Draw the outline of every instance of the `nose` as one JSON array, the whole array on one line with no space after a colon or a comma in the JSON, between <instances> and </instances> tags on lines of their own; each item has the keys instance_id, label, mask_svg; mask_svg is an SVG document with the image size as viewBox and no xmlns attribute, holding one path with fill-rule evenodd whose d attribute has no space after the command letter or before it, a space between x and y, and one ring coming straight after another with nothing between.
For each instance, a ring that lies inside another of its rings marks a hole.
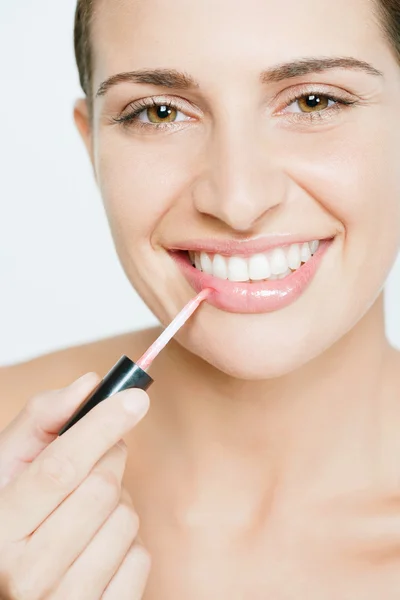
<instances>
[{"instance_id":1,"label":"nose","mask_svg":"<svg viewBox=\"0 0 400 600\"><path fill-rule=\"evenodd\" d=\"M193 198L196 210L201 213L215 218L227 225L231 229L238 232L247 232L257 228L257 224L263 221L263 217L282 203L284 198L284 174L274 159L272 145L266 150L267 145L256 132L252 135L244 129L236 128L236 130L219 134L211 143L211 147L207 148L206 165L201 175L197 180L193 190Z\"/></svg>"}]
</instances>

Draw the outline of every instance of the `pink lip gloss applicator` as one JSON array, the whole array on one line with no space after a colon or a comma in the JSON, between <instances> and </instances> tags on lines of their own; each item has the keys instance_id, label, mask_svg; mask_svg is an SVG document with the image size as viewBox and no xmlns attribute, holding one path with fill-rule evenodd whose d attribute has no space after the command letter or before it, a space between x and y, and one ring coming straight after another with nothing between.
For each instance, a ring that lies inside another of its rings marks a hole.
<instances>
[{"instance_id":1,"label":"pink lip gloss applicator","mask_svg":"<svg viewBox=\"0 0 400 600\"><path fill-rule=\"evenodd\" d=\"M151 365L153 361L167 344L192 315L202 303L213 291L211 288L205 289L189 302L153 344L136 363L132 361L126 356L122 356L121 358L90 395L77 410L60 431L59 436L63 435L67 431L97 405L107 398L126 389L134 388L147 390L153 382L153 379L148 375L146 371Z\"/></svg>"}]
</instances>

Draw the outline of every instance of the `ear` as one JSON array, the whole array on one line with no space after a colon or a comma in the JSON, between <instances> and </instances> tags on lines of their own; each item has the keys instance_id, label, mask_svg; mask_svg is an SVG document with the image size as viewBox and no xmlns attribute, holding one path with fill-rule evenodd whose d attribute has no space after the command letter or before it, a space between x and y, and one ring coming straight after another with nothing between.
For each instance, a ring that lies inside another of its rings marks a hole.
<instances>
[{"instance_id":1,"label":"ear","mask_svg":"<svg viewBox=\"0 0 400 600\"><path fill-rule=\"evenodd\" d=\"M94 163L93 149L92 128L88 105L86 98L82 98L77 100L74 106L74 118L75 124L83 141L85 145L90 158L92 164L93 170L95 170Z\"/></svg>"}]
</instances>

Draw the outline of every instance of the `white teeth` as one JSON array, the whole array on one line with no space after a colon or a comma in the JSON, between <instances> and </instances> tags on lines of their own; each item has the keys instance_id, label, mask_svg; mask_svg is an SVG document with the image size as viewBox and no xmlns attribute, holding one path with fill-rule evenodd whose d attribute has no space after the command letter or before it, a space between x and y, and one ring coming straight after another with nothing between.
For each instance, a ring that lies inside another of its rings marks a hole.
<instances>
[{"instance_id":1,"label":"white teeth","mask_svg":"<svg viewBox=\"0 0 400 600\"><path fill-rule=\"evenodd\" d=\"M288 270L284 273L276 276L277 279L282 279L288 276L292 272L291 269L286 269Z\"/></svg>"},{"instance_id":2,"label":"white teeth","mask_svg":"<svg viewBox=\"0 0 400 600\"><path fill-rule=\"evenodd\" d=\"M282 248L276 248L271 252L269 254L269 258L271 267L271 271L273 275L279 275L286 272L288 268L288 263L285 252Z\"/></svg>"},{"instance_id":3,"label":"white teeth","mask_svg":"<svg viewBox=\"0 0 400 600\"><path fill-rule=\"evenodd\" d=\"M223 279L227 279L228 277L227 261L220 255L216 254L214 257L213 264L213 275L218 278Z\"/></svg>"},{"instance_id":4,"label":"white teeth","mask_svg":"<svg viewBox=\"0 0 400 600\"><path fill-rule=\"evenodd\" d=\"M213 273L213 266L212 261L208 254L204 252L203 251L200 255L200 261L201 267L204 273L212 275Z\"/></svg>"},{"instance_id":5,"label":"white teeth","mask_svg":"<svg viewBox=\"0 0 400 600\"><path fill-rule=\"evenodd\" d=\"M276 248L268 252L255 254L249 257L235 256L228 258L218 254L209 254L205 252L189 252L189 258L198 270L218 278L238 282L244 282L283 279L301 267L302 263L306 263L319 248L320 242L316 240L307 243L299 244L293 244L288 247Z\"/></svg>"},{"instance_id":6,"label":"white teeth","mask_svg":"<svg viewBox=\"0 0 400 600\"><path fill-rule=\"evenodd\" d=\"M269 262L267 256L264 254L256 254L251 257L249 261L249 276L250 280L254 281L258 281L269 278L271 274L271 270Z\"/></svg>"},{"instance_id":7,"label":"white teeth","mask_svg":"<svg viewBox=\"0 0 400 600\"><path fill-rule=\"evenodd\" d=\"M304 243L303 245L302 243L300 254L302 262L304 262L308 261L311 257L311 252L310 247L308 243Z\"/></svg>"},{"instance_id":8,"label":"white teeth","mask_svg":"<svg viewBox=\"0 0 400 600\"><path fill-rule=\"evenodd\" d=\"M288 265L290 269L295 270L299 268L301 266L300 247L298 244L294 244L289 247L289 248L287 252L287 257Z\"/></svg>"},{"instance_id":9,"label":"white teeth","mask_svg":"<svg viewBox=\"0 0 400 600\"><path fill-rule=\"evenodd\" d=\"M249 280L249 275L248 262L246 259L239 257L231 257L228 261L228 279L231 281L241 282L245 282Z\"/></svg>"}]
</instances>

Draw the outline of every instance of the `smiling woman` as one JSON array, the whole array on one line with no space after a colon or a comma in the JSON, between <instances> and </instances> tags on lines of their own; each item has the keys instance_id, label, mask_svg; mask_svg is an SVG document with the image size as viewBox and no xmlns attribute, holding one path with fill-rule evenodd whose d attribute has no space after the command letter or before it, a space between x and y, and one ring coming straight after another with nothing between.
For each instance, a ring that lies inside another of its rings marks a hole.
<instances>
[{"instance_id":1,"label":"smiling woman","mask_svg":"<svg viewBox=\"0 0 400 600\"><path fill-rule=\"evenodd\" d=\"M131 599L284 598L288 600L397 599L400 585L400 404L400 355L386 340L382 290L400 246L400 5L398 0L293 0L203 1L79 0L76 14L75 47L84 98L77 100L73 116L91 160L121 264L131 284L164 326L168 324L191 298L205 290L202 305L153 363L149 415L145 392L127 392L108 398L56 440L57 432L100 381L94 376L60 391L41 394L40 389L59 388L86 369L104 375L120 354L139 357L160 334L157 328L64 351L4 370L0 381L6 400L3 417L0 516L8 526L2 540L4 589L30 590L33 597ZM26 496L36 509L24 520ZM43 550L47 544L55 548L50 557ZM62 522L77 524L66 533ZM121 456L120 437L127 443Z\"/></svg>"}]
</instances>

